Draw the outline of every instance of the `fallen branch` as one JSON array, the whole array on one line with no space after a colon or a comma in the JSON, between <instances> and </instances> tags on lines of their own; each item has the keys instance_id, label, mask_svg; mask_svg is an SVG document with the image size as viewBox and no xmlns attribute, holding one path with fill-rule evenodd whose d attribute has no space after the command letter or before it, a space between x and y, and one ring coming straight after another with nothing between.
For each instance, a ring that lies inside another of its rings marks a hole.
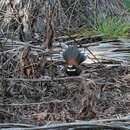
<instances>
[{"instance_id":1,"label":"fallen branch","mask_svg":"<svg viewBox=\"0 0 130 130\"><path fill-rule=\"evenodd\" d=\"M5 106L3 107L8 106L27 106L40 105L44 104L57 103L61 103L67 101L65 100L61 100L55 99L57 100L47 101L40 102L32 103L27 103L19 104L21 103L17 104L13 103L14 104L0 104L0 106Z\"/></svg>"},{"instance_id":2,"label":"fallen branch","mask_svg":"<svg viewBox=\"0 0 130 130\"><path fill-rule=\"evenodd\" d=\"M92 124L86 121L87 122L79 122L69 123L55 124L47 125L38 127L30 128L21 128L21 130L29 130L27 129L34 130L48 130L52 129L55 130L59 129L62 130L77 129L87 129L85 130L90 129L111 129L126 130L130 130L130 127L128 126L121 125L121 126L116 125L116 122L115 125L111 125L101 124L99 122L94 124ZM13 128L13 130L17 130L19 128ZM6 130L10 129L8 128L6 129L4 130ZM127 124L129 124L128 122Z\"/></svg>"},{"instance_id":3,"label":"fallen branch","mask_svg":"<svg viewBox=\"0 0 130 130\"><path fill-rule=\"evenodd\" d=\"M23 42L9 39L4 38L2 39L1 39L0 43L3 44L3 42L5 47L8 43L10 46L22 46L27 47L28 46L32 48L36 49L40 51L46 52L44 49L39 46L33 45L29 43L32 43L32 41L28 42Z\"/></svg>"},{"instance_id":4,"label":"fallen branch","mask_svg":"<svg viewBox=\"0 0 130 130\"><path fill-rule=\"evenodd\" d=\"M38 79L37 78L35 79L36 78L32 79L27 78L29 79L25 78L0 78L0 81L4 81L2 80L9 81L17 81L30 82L46 82L55 81L59 81L64 80L62 81L69 80L78 80L78 79L82 80L80 79L84 80L88 80L90 79L85 79L85 75L81 75L83 76L74 76L70 77L56 78L51 78L51 77L42 79Z\"/></svg>"},{"instance_id":5,"label":"fallen branch","mask_svg":"<svg viewBox=\"0 0 130 130\"><path fill-rule=\"evenodd\" d=\"M30 128L33 127L31 128L37 127L35 125L27 124L13 123L0 123L0 127L4 128L4 127L8 128L6 127L19 127L26 128Z\"/></svg>"}]
</instances>

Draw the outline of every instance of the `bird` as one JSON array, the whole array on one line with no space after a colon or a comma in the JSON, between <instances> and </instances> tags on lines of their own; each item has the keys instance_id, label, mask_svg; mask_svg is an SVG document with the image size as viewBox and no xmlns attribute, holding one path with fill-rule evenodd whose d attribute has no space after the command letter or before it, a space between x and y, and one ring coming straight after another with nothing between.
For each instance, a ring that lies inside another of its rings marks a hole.
<instances>
[{"instance_id":1,"label":"bird","mask_svg":"<svg viewBox=\"0 0 130 130\"><path fill-rule=\"evenodd\" d=\"M81 52L76 46L75 46L69 46L63 53L63 57L67 64L67 66L65 68L66 73L70 76L76 76L80 75L81 71L81 68L80 70L79 66L84 60L85 62L86 56L82 53Z\"/></svg>"}]
</instances>

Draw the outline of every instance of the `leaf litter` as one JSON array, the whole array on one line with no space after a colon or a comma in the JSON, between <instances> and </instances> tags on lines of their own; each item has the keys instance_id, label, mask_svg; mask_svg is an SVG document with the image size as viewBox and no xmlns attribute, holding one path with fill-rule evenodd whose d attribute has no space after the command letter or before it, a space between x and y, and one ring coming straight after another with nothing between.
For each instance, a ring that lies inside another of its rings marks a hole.
<instances>
[{"instance_id":1,"label":"leaf litter","mask_svg":"<svg viewBox=\"0 0 130 130\"><path fill-rule=\"evenodd\" d=\"M9 122L28 123L38 125L42 125L51 122L55 123L62 122L70 122L83 121L105 119L126 115L130 113L130 75L129 77L130 70L129 66L101 66L96 63L84 65L83 63L81 66L82 72L80 76L76 76L70 77L65 73L64 69L59 69L59 66L65 67L64 61L53 61L47 60L48 56L43 53L37 51L27 47L23 48L18 48L14 51L7 52L5 53L1 52L0 59L0 118L0 122Z\"/></svg>"}]
</instances>

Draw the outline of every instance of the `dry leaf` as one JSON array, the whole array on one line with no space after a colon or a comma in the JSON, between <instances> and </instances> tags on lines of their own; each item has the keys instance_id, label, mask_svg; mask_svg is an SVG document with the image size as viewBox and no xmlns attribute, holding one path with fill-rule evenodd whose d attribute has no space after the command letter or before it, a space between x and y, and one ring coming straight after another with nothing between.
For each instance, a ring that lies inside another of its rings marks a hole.
<instances>
[{"instance_id":1,"label":"dry leaf","mask_svg":"<svg viewBox=\"0 0 130 130\"><path fill-rule=\"evenodd\" d=\"M46 112L39 112L41 113L34 114L36 119L39 120L45 120L46 116L47 118L48 113Z\"/></svg>"},{"instance_id":2,"label":"dry leaf","mask_svg":"<svg viewBox=\"0 0 130 130\"><path fill-rule=\"evenodd\" d=\"M24 48L21 54L20 61L21 69L28 78L29 78L35 75L35 66L34 68L35 64L35 61L36 59L30 47L26 47L28 48Z\"/></svg>"},{"instance_id":3,"label":"dry leaf","mask_svg":"<svg viewBox=\"0 0 130 130\"><path fill-rule=\"evenodd\" d=\"M123 80L128 81L126 82L130 81L130 74L128 74L124 76Z\"/></svg>"}]
</instances>

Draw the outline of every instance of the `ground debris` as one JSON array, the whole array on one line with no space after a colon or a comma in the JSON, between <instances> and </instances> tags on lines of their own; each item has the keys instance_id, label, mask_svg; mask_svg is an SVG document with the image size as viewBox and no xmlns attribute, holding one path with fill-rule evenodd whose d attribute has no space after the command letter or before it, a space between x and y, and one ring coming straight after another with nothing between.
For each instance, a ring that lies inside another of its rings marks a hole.
<instances>
[{"instance_id":1,"label":"ground debris","mask_svg":"<svg viewBox=\"0 0 130 130\"><path fill-rule=\"evenodd\" d=\"M39 52L36 53L35 50L31 50L26 53L29 48L23 48L25 49L16 50L11 52L3 53L0 57L0 112L2 116L0 118L0 122L9 122L28 123L36 125L41 125L45 124L50 121L53 122L74 122L78 120L104 119L114 117L117 115L127 115L130 111L130 104L129 100L130 98L129 94L130 90L129 85L128 74L130 73L130 69L128 67L120 66L112 66L106 67L95 63L86 65L81 65L82 72L80 76L72 77L68 77L64 70L65 69L58 69L59 66L63 66L66 64L63 62L58 62L47 60L47 57ZM25 61L27 61L32 70L34 63L35 65L35 73L31 76L22 73L21 64L25 66Z\"/></svg>"}]
</instances>

